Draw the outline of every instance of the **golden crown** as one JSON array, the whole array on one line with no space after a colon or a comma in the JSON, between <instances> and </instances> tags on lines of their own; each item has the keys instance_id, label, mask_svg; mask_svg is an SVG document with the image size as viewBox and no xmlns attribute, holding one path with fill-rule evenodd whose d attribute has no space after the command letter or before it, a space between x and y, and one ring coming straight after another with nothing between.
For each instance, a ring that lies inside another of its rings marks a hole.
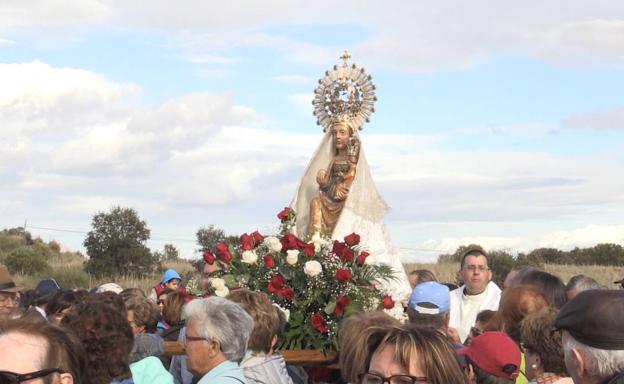
<instances>
[{"instance_id":1,"label":"golden crown","mask_svg":"<svg viewBox=\"0 0 624 384\"><path fill-rule=\"evenodd\" d=\"M323 126L324 132L336 123L348 123L352 128L361 130L364 124L369 121L370 115L375 111L374 104L377 99L375 95L376 86L372 83L372 77L363 69L354 64L349 65L348 61L351 57L348 52L344 51L343 55L339 58L343 60L342 65L334 65L333 69L326 71L324 77L319 80L319 84L314 91L315 96L313 101L314 109L313 113L317 118L317 124Z\"/></svg>"}]
</instances>

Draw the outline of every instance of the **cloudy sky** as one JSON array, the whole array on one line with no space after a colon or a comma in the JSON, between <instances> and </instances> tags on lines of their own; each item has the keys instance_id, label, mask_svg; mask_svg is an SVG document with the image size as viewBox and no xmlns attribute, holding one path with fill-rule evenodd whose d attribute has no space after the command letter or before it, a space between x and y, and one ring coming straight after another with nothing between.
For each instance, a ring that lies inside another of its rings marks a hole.
<instances>
[{"instance_id":1,"label":"cloudy sky","mask_svg":"<svg viewBox=\"0 0 624 384\"><path fill-rule=\"evenodd\" d=\"M47 240L56 239L69 249L80 250L93 214L116 205L134 207L152 230L151 248L160 250L166 242L177 246L184 257L194 257L194 234L201 225L214 224L233 234L255 230L269 232L276 227L275 214L291 201L297 182L323 133L312 116L311 95L318 78L335 63L344 49L373 75L378 91L377 110L361 137L377 186L392 209L386 219L394 241L407 261L427 260L469 242L516 252L543 246L567 248L624 240L624 2L610 1L384 1L182 1L153 0L148 3L116 0L0 1L0 224L3 229L27 224L27 229Z\"/></svg>"}]
</instances>

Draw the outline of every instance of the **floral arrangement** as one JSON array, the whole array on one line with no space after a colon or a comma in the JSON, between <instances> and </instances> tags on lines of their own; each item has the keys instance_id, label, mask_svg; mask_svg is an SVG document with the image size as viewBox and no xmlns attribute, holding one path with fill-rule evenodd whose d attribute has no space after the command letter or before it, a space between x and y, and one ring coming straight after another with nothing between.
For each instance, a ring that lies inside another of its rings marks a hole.
<instances>
[{"instance_id":1,"label":"floral arrangement","mask_svg":"<svg viewBox=\"0 0 624 384\"><path fill-rule=\"evenodd\" d=\"M326 235L316 234L305 242L290 232L295 222L295 212L287 207L277 215L281 221L280 232L277 236L264 236L257 232L242 234L238 245L217 244L215 253L204 252L203 258L209 265L219 261L222 268L211 280L210 294L226 296L230 290L241 287L266 293L287 314L288 326L280 348L287 349L319 349L325 351L338 348L337 333L340 320L351 313L382 308L391 311L395 309L395 300L381 290L379 282L385 279L394 279L392 268L374 264L370 255L360 247L360 236L354 233L345 237L343 241L333 241Z\"/></svg>"}]
</instances>

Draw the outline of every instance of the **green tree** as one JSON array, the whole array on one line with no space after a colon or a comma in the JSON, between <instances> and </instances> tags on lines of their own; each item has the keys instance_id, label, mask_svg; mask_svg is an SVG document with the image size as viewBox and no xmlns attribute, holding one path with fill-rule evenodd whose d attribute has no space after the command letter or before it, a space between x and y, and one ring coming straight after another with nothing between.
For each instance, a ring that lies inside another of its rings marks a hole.
<instances>
[{"instance_id":1,"label":"green tree","mask_svg":"<svg viewBox=\"0 0 624 384\"><path fill-rule=\"evenodd\" d=\"M50 273L51 269L46 260L43 254L32 249L24 247L22 248L16 249L8 254L4 260L4 262L11 273L17 273L27 275L42 275Z\"/></svg>"},{"instance_id":2,"label":"green tree","mask_svg":"<svg viewBox=\"0 0 624 384\"><path fill-rule=\"evenodd\" d=\"M151 234L145 222L140 219L136 211L130 208L115 207L108 213L98 213L93 218L92 224L93 230L89 232L84 242L89 258L84 267L87 273L97 276L108 276L122 274L129 274L140 275L151 273L159 264L145 244Z\"/></svg>"},{"instance_id":3,"label":"green tree","mask_svg":"<svg viewBox=\"0 0 624 384\"><path fill-rule=\"evenodd\" d=\"M468 250L473 249L478 249L485 252L481 246L476 244L472 244L468 245L463 245L459 246L455 252L451 254L442 254L438 256L438 262L442 263L445 262L461 262L461 258Z\"/></svg>"},{"instance_id":4,"label":"green tree","mask_svg":"<svg viewBox=\"0 0 624 384\"><path fill-rule=\"evenodd\" d=\"M163 250L161 251L156 251L155 250L154 255L158 260L163 261L175 261L179 259L179 252L175 246L171 244L165 244Z\"/></svg>"},{"instance_id":5,"label":"green tree","mask_svg":"<svg viewBox=\"0 0 624 384\"><path fill-rule=\"evenodd\" d=\"M226 235L225 231L211 224L201 228L197 231L196 235L197 239L197 244L200 246L199 251L203 252L207 250L211 252L215 252L215 248L217 243L221 242L225 242L229 244L237 244L238 240L238 236L230 236Z\"/></svg>"}]
</instances>

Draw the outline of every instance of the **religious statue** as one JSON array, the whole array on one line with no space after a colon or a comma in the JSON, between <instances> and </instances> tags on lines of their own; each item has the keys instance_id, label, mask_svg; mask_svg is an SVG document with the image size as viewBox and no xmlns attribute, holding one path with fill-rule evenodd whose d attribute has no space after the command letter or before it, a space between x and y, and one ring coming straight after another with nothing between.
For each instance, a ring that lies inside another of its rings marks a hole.
<instances>
[{"instance_id":1,"label":"religious statue","mask_svg":"<svg viewBox=\"0 0 624 384\"><path fill-rule=\"evenodd\" d=\"M319 186L319 196L313 199L310 206L310 219L311 223L309 233L321 232L332 233L343 208L344 203L348 196L350 188L356 173L356 167L359 156L360 142L358 138L353 136L354 131L347 121L335 123L331 128L331 132L333 140L334 156L327 169L319 169L316 179Z\"/></svg>"},{"instance_id":2,"label":"religious statue","mask_svg":"<svg viewBox=\"0 0 624 384\"><path fill-rule=\"evenodd\" d=\"M395 271L396 280L388 283L388 288L398 300L407 300L411 290L396 248L392 244L384 222L384 217L389 208L375 187L358 133L374 111L373 105L377 99L372 78L364 69L348 62L350 56L346 51L341 57L343 63L325 72L314 92L314 114L325 133L320 145L311 160L302 178L291 205L297 216L294 230L299 237L306 238L322 232L334 239L342 240L346 235L356 232L362 237L362 247L372 254L377 263L391 266Z\"/></svg>"}]
</instances>

